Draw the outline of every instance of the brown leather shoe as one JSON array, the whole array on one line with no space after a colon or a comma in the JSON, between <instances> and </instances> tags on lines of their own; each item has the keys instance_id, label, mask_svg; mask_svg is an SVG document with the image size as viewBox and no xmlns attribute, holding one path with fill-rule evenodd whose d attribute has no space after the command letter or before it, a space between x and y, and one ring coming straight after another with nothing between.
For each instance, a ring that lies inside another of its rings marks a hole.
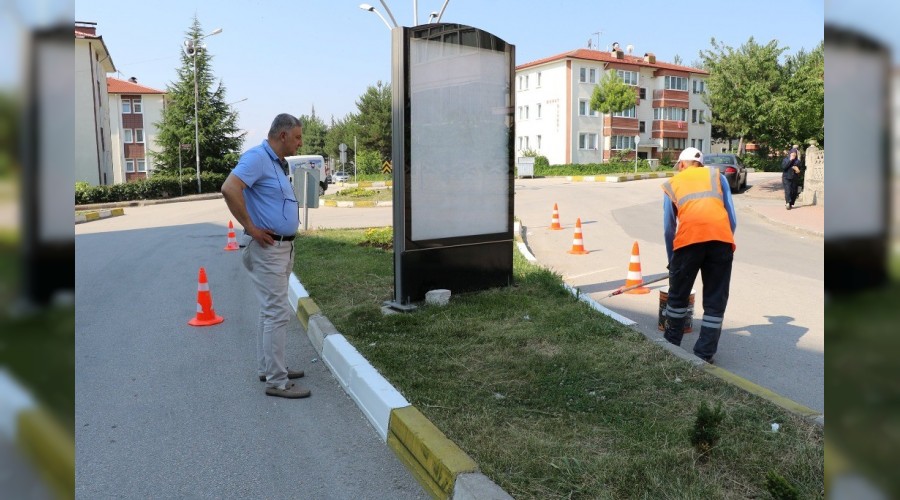
<instances>
[{"instance_id":1,"label":"brown leather shoe","mask_svg":"<svg viewBox=\"0 0 900 500\"><path fill-rule=\"evenodd\" d=\"M290 381L283 390L276 387L269 387L265 389L265 393L270 396L280 397L294 399L309 397L311 393L308 389L303 388L297 384Z\"/></svg>"},{"instance_id":2,"label":"brown leather shoe","mask_svg":"<svg viewBox=\"0 0 900 500\"><path fill-rule=\"evenodd\" d=\"M305 374L303 370L292 370L288 369L287 372L288 379L296 379L304 377ZM267 381L265 375L259 375L259 381L263 382Z\"/></svg>"}]
</instances>

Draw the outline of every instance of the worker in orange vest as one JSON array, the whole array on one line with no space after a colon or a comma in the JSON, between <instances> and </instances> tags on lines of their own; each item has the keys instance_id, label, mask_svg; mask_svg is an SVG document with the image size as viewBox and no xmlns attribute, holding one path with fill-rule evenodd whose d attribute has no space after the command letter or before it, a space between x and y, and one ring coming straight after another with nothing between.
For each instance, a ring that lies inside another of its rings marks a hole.
<instances>
[{"instance_id":1,"label":"worker in orange vest","mask_svg":"<svg viewBox=\"0 0 900 500\"><path fill-rule=\"evenodd\" d=\"M694 354L711 364L717 349L728 299L735 241L736 217L728 181L717 169L703 166L703 152L691 146L681 153L676 166L680 172L661 186L665 194L663 206L664 234L670 272L664 338L674 345L681 345L691 290L699 271L703 284L703 314L699 336L694 346Z\"/></svg>"}]
</instances>

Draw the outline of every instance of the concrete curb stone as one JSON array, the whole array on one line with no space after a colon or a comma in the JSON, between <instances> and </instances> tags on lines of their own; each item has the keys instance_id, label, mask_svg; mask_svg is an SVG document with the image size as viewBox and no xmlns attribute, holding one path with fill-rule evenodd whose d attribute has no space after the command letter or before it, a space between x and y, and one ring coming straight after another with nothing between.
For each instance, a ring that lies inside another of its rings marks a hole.
<instances>
[{"instance_id":1,"label":"concrete curb stone","mask_svg":"<svg viewBox=\"0 0 900 500\"><path fill-rule=\"evenodd\" d=\"M118 216L124 215L124 208L113 208L111 209L103 209L91 211L80 214L75 214L75 224L87 222Z\"/></svg>"}]
</instances>

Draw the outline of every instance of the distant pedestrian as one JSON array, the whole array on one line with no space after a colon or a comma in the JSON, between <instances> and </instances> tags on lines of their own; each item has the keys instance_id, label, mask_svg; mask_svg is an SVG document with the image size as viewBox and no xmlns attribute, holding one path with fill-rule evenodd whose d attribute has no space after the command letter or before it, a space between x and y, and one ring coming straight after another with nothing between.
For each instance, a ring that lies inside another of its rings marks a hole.
<instances>
[{"instance_id":1,"label":"distant pedestrian","mask_svg":"<svg viewBox=\"0 0 900 500\"><path fill-rule=\"evenodd\" d=\"M782 180L785 202L785 208L789 211L793 206L797 196L797 185L800 175L800 161L798 155L798 149L792 148L787 156L782 160Z\"/></svg>"},{"instance_id":2,"label":"distant pedestrian","mask_svg":"<svg viewBox=\"0 0 900 500\"><path fill-rule=\"evenodd\" d=\"M288 296L288 284L293 262L293 242L299 226L299 208L288 178L288 166L285 156L294 155L302 144L302 126L297 118L288 114L280 114L274 119L266 139L259 145L245 152L224 183L221 190L228 208L244 229L245 247L242 252L243 263L249 274L260 304L257 338L257 374L260 380L266 382L266 395L290 398L309 397L310 391L289 380L303 377L304 371L288 370L285 363L285 351L287 327L293 313Z\"/></svg>"},{"instance_id":3,"label":"distant pedestrian","mask_svg":"<svg viewBox=\"0 0 900 500\"><path fill-rule=\"evenodd\" d=\"M728 300L735 242L736 217L728 181L717 169L703 166L703 153L695 148L687 148L680 154L677 165L679 173L663 184L664 197L663 210L664 235L670 271L664 338L674 345L680 345L683 337L690 293L699 271L703 284L703 314L699 336L693 348L694 354L711 364L720 338L725 310Z\"/></svg>"}]
</instances>

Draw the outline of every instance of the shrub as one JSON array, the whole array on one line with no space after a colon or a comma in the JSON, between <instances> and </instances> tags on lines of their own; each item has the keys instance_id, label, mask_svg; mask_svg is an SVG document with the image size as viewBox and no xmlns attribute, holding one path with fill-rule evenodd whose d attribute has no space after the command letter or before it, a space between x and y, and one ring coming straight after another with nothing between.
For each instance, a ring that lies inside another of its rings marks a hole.
<instances>
[{"instance_id":1,"label":"shrub","mask_svg":"<svg viewBox=\"0 0 900 500\"><path fill-rule=\"evenodd\" d=\"M766 489L774 500L797 500L800 498L796 488L792 485L783 477L775 471L769 471L766 476Z\"/></svg>"},{"instance_id":2,"label":"shrub","mask_svg":"<svg viewBox=\"0 0 900 500\"><path fill-rule=\"evenodd\" d=\"M364 246L369 246L381 248L387 250L391 250L393 247L393 228L389 226L390 227L371 228L367 229L364 234L364 239L360 244Z\"/></svg>"},{"instance_id":3,"label":"shrub","mask_svg":"<svg viewBox=\"0 0 900 500\"><path fill-rule=\"evenodd\" d=\"M107 186L91 186L85 182L76 182L75 189L75 205L97 203L103 203L149 199L163 199L187 195L197 194L196 176L183 176L180 182L177 176L159 174L146 179ZM200 178L203 193L210 193L219 192L227 175L222 173L202 172Z\"/></svg>"},{"instance_id":4,"label":"shrub","mask_svg":"<svg viewBox=\"0 0 900 500\"><path fill-rule=\"evenodd\" d=\"M720 425L724 418L724 413L721 407L721 403L717 404L716 409L711 409L704 400L698 410L694 426L690 434L690 442L700 454L702 456L707 455L712 448L716 445L721 436Z\"/></svg>"}]
</instances>

